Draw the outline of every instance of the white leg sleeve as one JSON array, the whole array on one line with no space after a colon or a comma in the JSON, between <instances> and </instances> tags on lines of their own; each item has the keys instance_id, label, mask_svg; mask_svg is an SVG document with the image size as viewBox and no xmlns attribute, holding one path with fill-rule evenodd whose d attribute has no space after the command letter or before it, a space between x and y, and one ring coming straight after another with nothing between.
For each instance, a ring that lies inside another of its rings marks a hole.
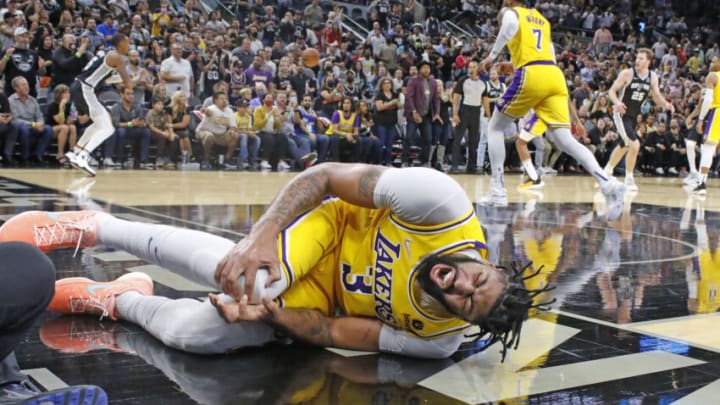
<instances>
[{"instance_id":1,"label":"white leg sleeve","mask_svg":"<svg viewBox=\"0 0 720 405\"><path fill-rule=\"evenodd\" d=\"M697 173L696 156L696 150L695 152L696 142L694 141L685 139L686 147L686 154L690 173Z\"/></svg>"},{"instance_id":2,"label":"white leg sleeve","mask_svg":"<svg viewBox=\"0 0 720 405\"><path fill-rule=\"evenodd\" d=\"M495 176L502 177L503 173L503 168L506 156L505 155L504 131L507 126L513 123L514 119L498 111L495 111L492 116L489 124L488 133L488 149L492 170L492 175Z\"/></svg>"},{"instance_id":3,"label":"white leg sleeve","mask_svg":"<svg viewBox=\"0 0 720 405\"><path fill-rule=\"evenodd\" d=\"M93 122L85 131L81 139L77 142L77 146L90 153L103 143L107 139L112 136L115 130L109 113L102 104L98 101L93 89L88 86L82 85L83 96L89 108L89 115Z\"/></svg>"},{"instance_id":4,"label":"white leg sleeve","mask_svg":"<svg viewBox=\"0 0 720 405\"><path fill-rule=\"evenodd\" d=\"M716 148L718 144L710 144L704 143L701 148L701 159L700 168L708 169L711 167L715 153Z\"/></svg>"},{"instance_id":5,"label":"white leg sleeve","mask_svg":"<svg viewBox=\"0 0 720 405\"><path fill-rule=\"evenodd\" d=\"M272 328L261 322L250 322L226 323L209 301L202 302L194 299L179 299L175 300L158 296L144 296L134 291L130 291L117 297L116 308L121 318L137 324L169 347L188 352L202 354L222 354L234 349L264 345L272 339ZM224 295L221 299L232 300L230 296Z\"/></svg>"},{"instance_id":6,"label":"white leg sleeve","mask_svg":"<svg viewBox=\"0 0 720 405\"><path fill-rule=\"evenodd\" d=\"M214 279L215 271L219 262L235 244L233 241L210 234L198 231L162 225L125 221L104 213L97 213L98 227L97 237L99 243L124 250L144 260L156 264L204 286L221 289ZM288 284L285 278L274 283L262 292L268 271L259 270L252 296L256 298L267 296L274 299L286 289ZM239 283L242 292L244 284L244 276L240 276Z\"/></svg>"}]
</instances>

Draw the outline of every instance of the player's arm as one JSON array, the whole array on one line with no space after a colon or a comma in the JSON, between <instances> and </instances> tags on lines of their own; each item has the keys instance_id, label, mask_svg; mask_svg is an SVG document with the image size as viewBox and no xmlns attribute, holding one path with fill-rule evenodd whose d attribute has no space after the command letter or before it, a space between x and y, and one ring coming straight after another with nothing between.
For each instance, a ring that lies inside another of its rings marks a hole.
<instances>
[{"instance_id":1,"label":"player's arm","mask_svg":"<svg viewBox=\"0 0 720 405\"><path fill-rule=\"evenodd\" d=\"M700 112L699 113L699 120L703 121L709 111L714 95L714 87L716 86L718 79L718 75L714 72L710 72L707 76L704 83L704 88L702 91Z\"/></svg>"},{"instance_id":2,"label":"player's arm","mask_svg":"<svg viewBox=\"0 0 720 405\"><path fill-rule=\"evenodd\" d=\"M675 110L673 105L664 98L659 88L659 80L657 76L654 72L651 72L651 88L652 96L656 104L662 106L665 110L669 110L670 112L674 113Z\"/></svg>"},{"instance_id":3,"label":"player's arm","mask_svg":"<svg viewBox=\"0 0 720 405\"><path fill-rule=\"evenodd\" d=\"M122 80L124 85L130 87L134 87L129 76L126 71L125 64L121 55L115 51L111 51L107 56L106 62L109 67L116 69Z\"/></svg>"},{"instance_id":4,"label":"player's arm","mask_svg":"<svg viewBox=\"0 0 720 405\"><path fill-rule=\"evenodd\" d=\"M618 92L625 86L630 82L632 75L632 69L624 69L618 76L609 90L608 95L615 108L620 114L624 114L626 111L626 107L618 97Z\"/></svg>"},{"instance_id":5,"label":"player's arm","mask_svg":"<svg viewBox=\"0 0 720 405\"><path fill-rule=\"evenodd\" d=\"M581 120L576 107L575 102L573 98L568 98L568 103L571 122L575 127L576 132L581 136L584 137L587 135L583 124Z\"/></svg>"},{"instance_id":6,"label":"player's arm","mask_svg":"<svg viewBox=\"0 0 720 405\"><path fill-rule=\"evenodd\" d=\"M498 18L501 25L500 30L497 36L494 44L488 57L481 64L484 70L486 70L502 51L506 45L516 34L519 28L519 17L516 11L510 8L505 8L500 11Z\"/></svg>"},{"instance_id":7,"label":"player's arm","mask_svg":"<svg viewBox=\"0 0 720 405\"><path fill-rule=\"evenodd\" d=\"M421 338L388 326L377 319L366 317L329 317L316 310L296 308L280 308L277 303L265 297L260 305L248 305L247 299L224 303L220 302L220 296L210 294L210 300L219 310L221 315L227 322L250 321L262 321L274 328L309 344L322 347L332 347L365 351L379 351L415 357L430 358L447 358L455 352L463 341L463 334L457 334L435 338Z\"/></svg>"},{"instance_id":8,"label":"player's arm","mask_svg":"<svg viewBox=\"0 0 720 405\"><path fill-rule=\"evenodd\" d=\"M240 275L246 274L245 291L251 291L258 267L267 267L271 274L266 285L280 279L280 268L277 250L277 236L295 217L318 206L326 195L334 195L351 204L369 208L388 208L402 220L416 225L437 225L460 218L471 210L472 206L464 191L457 182L448 176L435 170L424 168L392 169L373 165L357 164L326 163L306 170L292 180L281 190L265 213L252 228L248 236L239 242L220 262L214 277L225 293L240 298L237 280Z\"/></svg>"}]
</instances>

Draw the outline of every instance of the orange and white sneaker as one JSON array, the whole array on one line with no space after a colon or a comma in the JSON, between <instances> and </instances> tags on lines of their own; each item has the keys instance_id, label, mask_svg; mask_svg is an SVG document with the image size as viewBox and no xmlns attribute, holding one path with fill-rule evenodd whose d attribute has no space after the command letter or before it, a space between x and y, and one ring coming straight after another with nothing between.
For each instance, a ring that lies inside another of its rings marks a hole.
<instances>
[{"instance_id":1,"label":"orange and white sneaker","mask_svg":"<svg viewBox=\"0 0 720 405\"><path fill-rule=\"evenodd\" d=\"M109 282L97 282L86 278L78 277L61 279L55 283L55 294L48 307L49 311L67 314L100 314L102 318L108 316L115 321L119 318L115 310L115 301L117 296L128 291L136 291L145 296L153 296L153 280L147 275L140 272L131 272Z\"/></svg>"},{"instance_id":2,"label":"orange and white sneaker","mask_svg":"<svg viewBox=\"0 0 720 405\"><path fill-rule=\"evenodd\" d=\"M116 323L103 323L94 318L82 316L60 316L60 317L48 320L41 325L39 333L40 339L46 346L59 351L67 353L84 353L96 350L124 351L117 346L116 342L115 331L122 326Z\"/></svg>"},{"instance_id":3,"label":"orange and white sneaker","mask_svg":"<svg viewBox=\"0 0 720 405\"><path fill-rule=\"evenodd\" d=\"M7 242L12 241L25 242L33 245L45 252L60 248L75 248L75 254L80 247L94 246L96 242L97 222L95 217L97 212L93 211L67 211L63 212L27 211L13 217L4 223L0 229L0 242Z\"/></svg>"}]
</instances>

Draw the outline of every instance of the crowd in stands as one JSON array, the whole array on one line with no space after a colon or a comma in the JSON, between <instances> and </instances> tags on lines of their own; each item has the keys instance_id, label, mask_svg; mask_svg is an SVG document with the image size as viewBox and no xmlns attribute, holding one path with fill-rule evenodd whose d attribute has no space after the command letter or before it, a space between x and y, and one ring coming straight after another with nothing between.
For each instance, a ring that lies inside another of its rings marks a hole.
<instances>
[{"instance_id":1,"label":"crowd in stands","mask_svg":"<svg viewBox=\"0 0 720 405\"><path fill-rule=\"evenodd\" d=\"M175 168L197 161L202 169L300 170L316 161L356 161L389 165L431 165L443 169L443 146L452 142L451 105L455 82L466 73L467 63L487 57L497 31L496 15L501 2L437 1L426 4L377 0L368 4L368 37L361 37L343 28L343 3L314 0L225 0L225 7L208 13L194 0L176 3L135 0L6 0L0 13L1 71L4 76L4 95L0 95L0 139L3 166L68 165L63 154L74 145L88 123L86 117L78 117L71 102L69 85L88 62L110 46L109 40L117 31L127 35L133 45L126 64L134 87L125 89L118 85L119 77L110 78L98 97L110 109L116 131L97 153L97 160L106 167ZM663 95L676 106L674 116L647 102L637 120L642 138L640 168L650 173L678 175L686 166L684 137L695 127L692 121L709 60L720 53L716 28L704 17L688 19L667 0L641 2L564 0L537 2L536 7L553 23L558 64L564 71L573 100L584 123L588 135L578 137L604 164L618 140L607 92L621 68L632 67L636 48L651 47ZM581 170L575 162L547 144L545 151L546 169L573 172ZM448 19L461 25L471 21L479 34L466 36L449 31L442 21ZM432 99L423 98L422 85L412 86L415 77L434 79ZM315 67L302 60L307 48L318 49L321 58ZM520 167L516 155L508 154L507 168ZM685 11L705 16L692 0ZM421 109L431 117L426 121L415 112ZM428 18L417 19L422 6ZM480 171L487 156L480 157ZM514 134L506 134L510 146Z\"/></svg>"}]
</instances>

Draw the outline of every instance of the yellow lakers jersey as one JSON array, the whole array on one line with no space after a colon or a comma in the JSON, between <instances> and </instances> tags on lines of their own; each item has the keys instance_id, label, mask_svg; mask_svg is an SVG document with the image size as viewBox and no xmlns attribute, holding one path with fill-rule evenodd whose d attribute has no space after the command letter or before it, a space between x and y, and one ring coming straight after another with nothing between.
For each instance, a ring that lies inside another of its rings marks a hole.
<instances>
[{"instance_id":1,"label":"yellow lakers jersey","mask_svg":"<svg viewBox=\"0 0 720 405\"><path fill-rule=\"evenodd\" d=\"M419 226L405 223L386 209L371 209L359 207L335 198L327 198L321 206L299 217L279 235L278 244L281 265L291 285L281 296L278 302L285 307L316 309L326 314L334 314L336 306L348 316L373 317L390 326L424 337L432 337L460 332L470 325L446 311L429 311L426 304L421 306L422 295L417 280L416 267L426 255L437 253L447 254L469 249L476 250L482 257L487 258L487 249L482 228L472 209L456 220L436 226Z\"/></svg>"},{"instance_id":2,"label":"yellow lakers jersey","mask_svg":"<svg viewBox=\"0 0 720 405\"><path fill-rule=\"evenodd\" d=\"M252 130L253 124L253 119L252 115L248 114L244 116L242 116L237 112L236 111L235 115L237 123L237 129L241 131L239 132L245 131Z\"/></svg>"},{"instance_id":3,"label":"yellow lakers jersey","mask_svg":"<svg viewBox=\"0 0 720 405\"><path fill-rule=\"evenodd\" d=\"M388 325L408 331L422 337L433 337L460 331L468 327L468 323L451 315L439 316L429 313L421 306L419 286L416 281L417 276L416 267L427 255L438 253L447 254L467 249L477 249L484 258L487 254L483 231L473 211L469 210L464 216L446 224L434 226L419 226L405 223L387 210L357 209L350 219L351 225L346 229L341 247L339 283L335 285L338 304L350 316L376 317Z\"/></svg>"},{"instance_id":4,"label":"yellow lakers jersey","mask_svg":"<svg viewBox=\"0 0 720 405\"><path fill-rule=\"evenodd\" d=\"M713 99L710 107L711 109L715 109L720 108L720 74L717 72L713 72L716 76L716 83L714 87Z\"/></svg>"},{"instance_id":5,"label":"yellow lakers jersey","mask_svg":"<svg viewBox=\"0 0 720 405\"><path fill-rule=\"evenodd\" d=\"M535 9L530 9L522 7L512 7L518 16L518 30L514 36L507 44L510 53L511 61L516 69L532 62L543 61L555 61L552 48L550 23Z\"/></svg>"},{"instance_id":6,"label":"yellow lakers jersey","mask_svg":"<svg viewBox=\"0 0 720 405\"><path fill-rule=\"evenodd\" d=\"M697 260L697 264L699 268L699 279L697 282L697 287L698 313L707 313L716 312L720 307L720 297L718 297L718 290L720 287L720 251L716 250L705 249L699 253Z\"/></svg>"},{"instance_id":7,"label":"yellow lakers jersey","mask_svg":"<svg viewBox=\"0 0 720 405\"><path fill-rule=\"evenodd\" d=\"M344 114L341 110L339 113L339 121L337 124L333 123L330 128L328 133L329 135L336 134L336 131L348 132L353 133L356 121L356 113L352 113L347 119Z\"/></svg>"}]
</instances>

